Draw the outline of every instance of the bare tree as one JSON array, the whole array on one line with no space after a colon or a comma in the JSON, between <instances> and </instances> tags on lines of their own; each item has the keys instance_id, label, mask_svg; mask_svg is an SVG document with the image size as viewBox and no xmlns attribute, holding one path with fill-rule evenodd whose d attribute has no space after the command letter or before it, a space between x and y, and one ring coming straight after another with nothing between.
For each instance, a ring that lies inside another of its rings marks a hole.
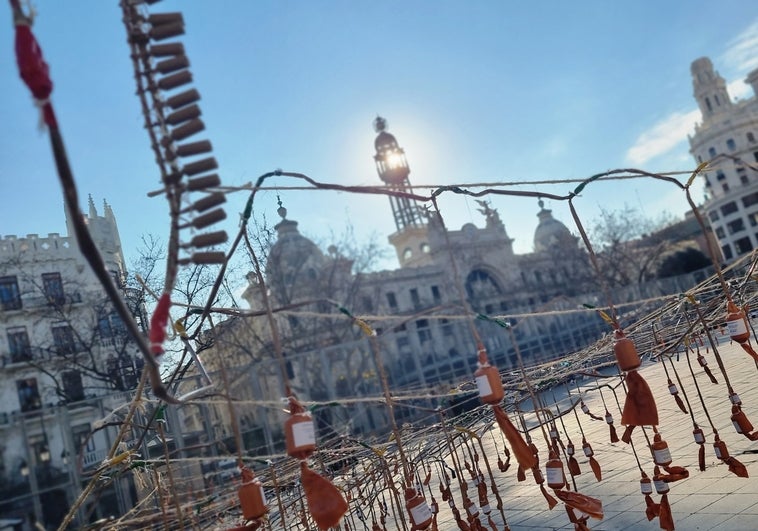
<instances>
[{"instance_id":1,"label":"bare tree","mask_svg":"<svg viewBox=\"0 0 758 531\"><path fill-rule=\"evenodd\" d=\"M664 216L657 220L646 217L636 208L625 205L622 209L614 211L603 209L591 230L590 238L597 254L601 269L611 287L621 287L645 282L656 277L658 266L663 257L671 252L675 243L657 234L660 229L671 223L670 217Z\"/></svg>"},{"instance_id":2,"label":"bare tree","mask_svg":"<svg viewBox=\"0 0 758 531\"><path fill-rule=\"evenodd\" d=\"M69 271L40 273L19 256L6 259L0 266L0 275L15 285L18 291L14 309L21 310L18 314L5 313L4 318L10 347L9 358L2 361L29 366L47 376L46 391L53 396L38 396L38 400L63 403L81 400L88 396L118 390L128 390L136 384L141 363L141 358L122 321L103 292L81 275L75 266ZM117 272L113 274L137 321L145 323L144 309L139 294L126 287ZM21 405L33 408L35 404Z\"/></svg>"}]
</instances>

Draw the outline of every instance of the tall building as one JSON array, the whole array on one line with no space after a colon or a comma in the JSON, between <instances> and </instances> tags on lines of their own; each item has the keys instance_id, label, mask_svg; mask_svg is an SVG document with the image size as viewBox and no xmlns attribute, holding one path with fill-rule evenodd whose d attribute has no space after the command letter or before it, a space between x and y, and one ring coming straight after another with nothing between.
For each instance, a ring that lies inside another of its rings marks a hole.
<instances>
[{"instance_id":1,"label":"tall building","mask_svg":"<svg viewBox=\"0 0 758 531\"><path fill-rule=\"evenodd\" d=\"M689 136L690 151L699 163L712 160L713 169L705 174L706 201L703 207L710 221L724 259L729 262L751 251L758 246L758 69L751 72L745 81L753 87L754 95L744 100L732 101L724 79L714 68L710 59L703 57L694 61L691 66L694 95L700 109L702 121L696 125L694 134Z\"/></svg>"},{"instance_id":2,"label":"tall building","mask_svg":"<svg viewBox=\"0 0 758 531\"><path fill-rule=\"evenodd\" d=\"M81 474L103 461L112 439L107 429L93 433L93 425L110 408L123 402L123 392L135 387L139 376L141 357L79 250L67 216L68 237L53 232L46 237L30 234L25 237L7 236L0 238L0 474L0 518L33 518L48 525L57 525L81 489ZM146 320L140 299L124 285L126 271L115 217L110 206L105 202L100 216L90 197L89 210L84 219L107 267L139 320ZM129 487L118 482L103 490L103 500L113 514L130 506Z\"/></svg>"}]
</instances>

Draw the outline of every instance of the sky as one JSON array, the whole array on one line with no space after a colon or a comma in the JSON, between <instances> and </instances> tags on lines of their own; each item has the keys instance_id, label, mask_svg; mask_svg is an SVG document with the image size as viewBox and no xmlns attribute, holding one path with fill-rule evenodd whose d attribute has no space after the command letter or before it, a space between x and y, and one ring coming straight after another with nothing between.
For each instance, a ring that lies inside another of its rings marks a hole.
<instances>
[{"instance_id":1,"label":"sky","mask_svg":"<svg viewBox=\"0 0 758 531\"><path fill-rule=\"evenodd\" d=\"M182 11L185 21L184 42L207 129L191 140L211 139L224 186L242 186L273 169L305 173L317 180L348 185L380 185L373 159L373 119L381 114L407 155L413 186L492 182L524 182L516 189L565 194L576 184L536 185L532 181L578 179L611 169L633 167L655 172L694 170L686 138L700 118L692 92L690 62L707 55L727 81L732 98L754 97L743 79L758 66L758 5L754 0L692 1L549 1L529 2L437 0L386 0L382 2L275 0L163 1L150 6L150 12ZM136 95L129 50L117 0L34 0L37 17L33 28L50 68L55 87L52 96L85 212L89 193L100 210L104 199L113 207L128 263L135 259L144 234L166 239L168 222L166 199L146 196L161 185ZM38 129L38 115L28 91L16 74L10 9L0 7L0 236L66 232L63 204L46 132ZM280 190L259 193L253 215L276 222L277 192L302 232L325 246L349 224L360 240L374 235L382 243L395 230L388 198L332 192ZM648 216L681 215L688 209L683 193L672 186L645 179L590 184L575 205L587 225L604 209L637 208ZM518 253L531 252L539 207L534 199L492 197ZM456 230L465 223L485 224L474 201L446 194L439 203L448 227ZM233 236L248 193L228 195L224 228ZM546 201L555 216L575 232L566 203ZM281 177L267 184L289 186L301 184Z\"/></svg>"}]
</instances>

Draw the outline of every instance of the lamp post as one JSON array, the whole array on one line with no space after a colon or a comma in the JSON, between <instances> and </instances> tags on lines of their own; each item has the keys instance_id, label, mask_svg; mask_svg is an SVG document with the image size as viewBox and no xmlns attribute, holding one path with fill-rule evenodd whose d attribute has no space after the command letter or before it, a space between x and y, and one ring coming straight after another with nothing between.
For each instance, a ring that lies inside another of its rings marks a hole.
<instances>
[{"instance_id":1,"label":"lamp post","mask_svg":"<svg viewBox=\"0 0 758 531\"><path fill-rule=\"evenodd\" d=\"M25 482L29 475L29 467L26 461L27 460L22 460L19 466L19 470L20 474L24 479Z\"/></svg>"}]
</instances>

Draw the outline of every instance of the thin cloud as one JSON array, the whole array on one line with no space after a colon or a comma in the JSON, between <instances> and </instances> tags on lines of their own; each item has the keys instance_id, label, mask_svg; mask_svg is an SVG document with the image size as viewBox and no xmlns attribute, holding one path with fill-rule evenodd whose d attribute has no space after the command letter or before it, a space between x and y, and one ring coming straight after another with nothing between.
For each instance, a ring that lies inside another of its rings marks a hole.
<instances>
[{"instance_id":1,"label":"thin cloud","mask_svg":"<svg viewBox=\"0 0 758 531\"><path fill-rule=\"evenodd\" d=\"M749 26L728 43L727 49L719 60L721 64L733 71L746 73L758 67L758 18Z\"/></svg>"},{"instance_id":2,"label":"thin cloud","mask_svg":"<svg viewBox=\"0 0 758 531\"><path fill-rule=\"evenodd\" d=\"M627 150L626 160L635 165L641 165L668 152L687 139L687 135L693 130L694 123L700 119L700 111L696 109L688 112L674 112L656 123L648 130L639 135L632 147Z\"/></svg>"},{"instance_id":3,"label":"thin cloud","mask_svg":"<svg viewBox=\"0 0 758 531\"><path fill-rule=\"evenodd\" d=\"M729 95L732 99L743 99L752 96L751 87L741 79L737 79L727 84L727 88Z\"/></svg>"}]
</instances>

